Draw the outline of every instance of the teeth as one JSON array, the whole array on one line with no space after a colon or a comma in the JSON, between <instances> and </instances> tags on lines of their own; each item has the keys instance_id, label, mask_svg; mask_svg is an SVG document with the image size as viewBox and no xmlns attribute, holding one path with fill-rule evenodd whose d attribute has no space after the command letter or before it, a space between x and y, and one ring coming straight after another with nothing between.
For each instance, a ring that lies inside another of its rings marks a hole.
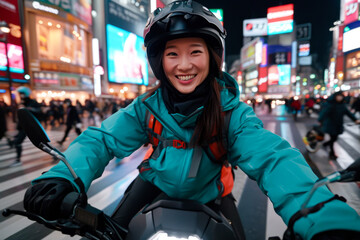
<instances>
[{"instance_id":1,"label":"teeth","mask_svg":"<svg viewBox=\"0 0 360 240\"><path fill-rule=\"evenodd\" d=\"M186 76L177 76L178 78L179 79L183 81L185 81L191 79L195 77L195 75L188 75Z\"/></svg>"}]
</instances>

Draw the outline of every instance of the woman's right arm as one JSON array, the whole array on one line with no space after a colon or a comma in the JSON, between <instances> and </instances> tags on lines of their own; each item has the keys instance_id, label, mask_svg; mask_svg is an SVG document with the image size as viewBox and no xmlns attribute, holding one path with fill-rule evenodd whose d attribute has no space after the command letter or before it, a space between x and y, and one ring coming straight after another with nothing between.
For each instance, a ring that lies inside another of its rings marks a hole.
<instances>
[{"instance_id":1,"label":"woman's right arm","mask_svg":"<svg viewBox=\"0 0 360 240\"><path fill-rule=\"evenodd\" d=\"M64 154L76 173L82 180L87 190L93 180L101 176L106 166L114 157L123 158L130 155L147 141L147 136L145 133L145 108L140 99L138 98L126 108L120 110L102 122L101 127L90 127L74 140ZM75 185L72 176L64 163L60 162L58 164L45 173L40 177L34 180L34 182L47 178L54 178L58 177L67 179Z\"/></svg>"}]
</instances>

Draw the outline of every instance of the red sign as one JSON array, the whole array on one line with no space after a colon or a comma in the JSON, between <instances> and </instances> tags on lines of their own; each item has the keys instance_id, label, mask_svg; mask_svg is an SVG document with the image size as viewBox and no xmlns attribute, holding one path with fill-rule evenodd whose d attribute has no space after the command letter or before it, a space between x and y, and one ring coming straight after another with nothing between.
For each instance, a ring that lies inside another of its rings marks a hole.
<instances>
[{"instance_id":1,"label":"red sign","mask_svg":"<svg viewBox=\"0 0 360 240\"><path fill-rule=\"evenodd\" d=\"M358 20L359 14L359 5L358 0L346 0L345 3L345 16L344 25L346 25L350 23Z\"/></svg>"},{"instance_id":2,"label":"red sign","mask_svg":"<svg viewBox=\"0 0 360 240\"><path fill-rule=\"evenodd\" d=\"M283 5L275 7L268 8L267 13L267 15L268 23L279 22L284 21L293 20L294 10L294 4L286 4L288 5Z\"/></svg>"},{"instance_id":3,"label":"red sign","mask_svg":"<svg viewBox=\"0 0 360 240\"><path fill-rule=\"evenodd\" d=\"M277 65L274 65L268 68L268 84L271 85L278 85L279 83L279 73Z\"/></svg>"},{"instance_id":4,"label":"red sign","mask_svg":"<svg viewBox=\"0 0 360 240\"><path fill-rule=\"evenodd\" d=\"M262 93L267 92L268 84L267 68L265 67L259 67L259 75L258 88L258 92Z\"/></svg>"}]
</instances>

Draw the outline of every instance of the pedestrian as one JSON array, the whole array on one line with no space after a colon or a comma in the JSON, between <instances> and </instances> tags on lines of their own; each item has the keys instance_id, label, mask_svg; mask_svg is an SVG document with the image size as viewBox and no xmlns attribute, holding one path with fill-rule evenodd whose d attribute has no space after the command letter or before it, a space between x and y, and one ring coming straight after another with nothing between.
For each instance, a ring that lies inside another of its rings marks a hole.
<instances>
[{"instance_id":1,"label":"pedestrian","mask_svg":"<svg viewBox=\"0 0 360 240\"><path fill-rule=\"evenodd\" d=\"M77 135L80 135L81 133L80 124L81 126L81 121L78 113L76 107L72 105L72 103L70 99L66 99L65 98L64 103L66 106L66 120L65 125L66 123L66 128L62 140L58 141L58 142L61 146L65 141L69 133L72 128L75 128Z\"/></svg>"},{"instance_id":2,"label":"pedestrian","mask_svg":"<svg viewBox=\"0 0 360 240\"><path fill-rule=\"evenodd\" d=\"M311 113L313 113L315 102L313 98L311 96L310 98L306 100L305 105L305 111L308 117L310 117Z\"/></svg>"},{"instance_id":3,"label":"pedestrian","mask_svg":"<svg viewBox=\"0 0 360 240\"><path fill-rule=\"evenodd\" d=\"M39 118L41 115L41 105L35 100L30 98L31 91L28 87L22 86L16 89L19 94L21 99L20 108L25 108L29 110L35 117ZM17 125L17 129L18 131L14 138L14 139L9 141L9 145L12 147L15 147L16 151L16 160L9 167L13 167L21 165L22 145L23 142L26 137L26 133L18 122Z\"/></svg>"},{"instance_id":4,"label":"pedestrian","mask_svg":"<svg viewBox=\"0 0 360 240\"><path fill-rule=\"evenodd\" d=\"M291 100L291 104L290 106L292 110L292 113L294 121L297 121L297 116L301 108L301 103L299 99L297 98L299 97L293 97Z\"/></svg>"},{"instance_id":5,"label":"pedestrian","mask_svg":"<svg viewBox=\"0 0 360 240\"><path fill-rule=\"evenodd\" d=\"M97 124L96 123L94 115L95 108L95 104L90 100L92 99L88 99L86 100L85 101L85 109L87 110L88 114L88 125L91 125L90 123L90 119L92 121L92 125L93 125Z\"/></svg>"},{"instance_id":6,"label":"pedestrian","mask_svg":"<svg viewBox=\"0 0 360 240\"><path fill-rule=\"evenodd\" d=\"M0 140L4 137L6 136L7 128L7 118L6 105L5 105L3 100L1 98L0 103Z\"/></svg>"},{"instance_id":7,"label":"pedestrian","mask_svg":"<svg viewBox=\"0 0 360 240\"><path fill-rule=\"evenodd\" d=\"M144 40L150 65L160 84L149 92L135 99L129 106L121 109L105 120L99 128L90 127L74 141L64 153L68 161L82 179L87 190L95 178L100 177L109 161L115 156L120 159L128 156L151 139L156 149L149 158L144 160L139 167L139 175L128 188L112 217L121 227L126 228L134 215L146 205L150 203L162 192L171 198L194 200L204 204L213 205L219 200L219 209L229 221L239 239L245 239L240 219L230 188L220 182L220 173L225 165L237 166L257 182L262 190L271 200L277 212L287 222L300 208L317 178L298 149L292 148L286 140L264 129L262 123L256 116L252 108L240 100L238 82L227 73L221 71L224 48L223 44L226 33L220 21L205 7L195 1L174 1L161 10L156 10L149 19L144 31ZM60 212L58 204L66 193L73 190L74 181L65 165L61 162L33 181L34 185L25 193L24 206L27 211L37 213L48 219L56 219ZM296 223L295 232L306 239L336 235L351 234L360 236L360 216L343 201L335 200L324 205L320 212L314 213ZM334 196L325 186L310 199L311 206L329 199ZM160 134L154 134L156 122L164 126ZM155 138L161 139L161 144L156 145ZM221 146L225 153L218 151ZM210 144L215 147L210 151ZM220 155L215 157L214 151ZM148 121L146 116L153 120Z\"/></svg>"},{"instance_id":8,"label":"pedestrian","mask_svg":"<svg viewBox=\"0 0 360 240\"><path fill-rule=\"evenodd\" d=\"M329 158L333 160L336 160L338 156L335 153L334 149L334 145L339 135L343 133L344 129L343 125L344 123L344 115L346 115L358 124L360 124L360 120L357 120L355 116L348 109L344 101L344 97L343 92L339 91L340 92L336 92L327 99L326 103L324 103L320 112L318 120L322 127L322 131L330 135L330 140L322 144L325 148L328 146L330 147Z\"/></svg>"}]
</instances>

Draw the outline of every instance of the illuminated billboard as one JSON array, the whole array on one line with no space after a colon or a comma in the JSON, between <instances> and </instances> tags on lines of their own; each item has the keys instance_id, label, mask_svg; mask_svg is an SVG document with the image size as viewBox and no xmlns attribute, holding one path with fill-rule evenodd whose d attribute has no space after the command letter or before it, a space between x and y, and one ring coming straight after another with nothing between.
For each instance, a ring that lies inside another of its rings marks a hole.
<instances>
[{"instance_id":1,"label":"illuminated billboard","mask_svg":"<svg viewBox=\"0 0 360 240\"><path fill-rule=\"evenodd\" d=\"M243 22L243 36L247 37L248 36L266 36L267 34L267 18L258 18L256 19L245 19Z\"/></svg>"},{"instance_id":2,"label":"illuminated billboard","mask_svg":"<svg viewBox=\"0 0 360 240\"><path fill-rule=\"evenodd\" d=\"M343 41L343 52L348 52L360 48L360 40L359 42L360 36L360 21L356 21L348 25L344 28Z\"/></svg>"},{"instance_id":3,"label":"illuminated billboard","mask_svg":"<svg viewBox=\"0 0 360 240\"><path fill-rule=\"evenodd\" d=\"M283 5L275 7L268 8L267 12L268 28L268 35L273 35L278 34L289 33L293 31L293 25L294 5L292 4L286 4L288 5Z\"/></svg>"},{"instance_id":4,"label":"illuminated billboard","mask_svg":"<svg viewBox=\"0 0 360 240\"><path fill-rule=\"evenodd\" d=\"M10 44L7 44L8 51L8 55L10 70L10 72L15 73L20 73L20 74L24 73L24 69L23 54L22 47L12 44L8 43ZM7 69L7 62L5 44L6 43L0 42L0 70L2 71L6 71Z\"/></svg>"},{"instance_id":5,"label":"illuminated billboard","mask_svg":"<svg viewBox=\"0 0 360 240\"><path fill-rule=\"evenodd\" d=\"M118 83L127 83L143 85L148 85L148 68L143 38L117 27L107 24L106 28L107 32L107 45L108 67L108 74L109 82Z\"/></svg>"},{"instance_id":6,"label":"illuminated billboard","mask_svg":"<svg viewBox=\"0 0 360 240\"><path fill-rule=\"evenodd\" d=\"M271 85L288 85L290 84L291 74L291 66L288 64L284 65L274 65L268 68L268 84Z\"/></svg>"}]
</instances>

